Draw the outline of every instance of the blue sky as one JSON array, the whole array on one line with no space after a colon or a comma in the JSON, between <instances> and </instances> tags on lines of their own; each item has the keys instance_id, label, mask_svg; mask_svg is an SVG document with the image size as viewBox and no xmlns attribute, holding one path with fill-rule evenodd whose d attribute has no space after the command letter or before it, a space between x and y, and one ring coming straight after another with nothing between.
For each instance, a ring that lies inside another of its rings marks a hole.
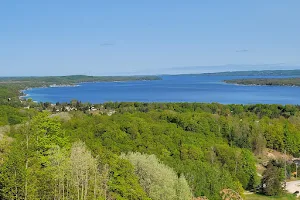
<instances>
[{"instance_id":1,"label":"blue sky","mask_svg":"<svg viewBox=\"0 0 300 200\"><path fill-rule=\"evenodd\" d=\"M189 0L184 1L172 0L136 0L86 1L66 0L37 1L1 0L0 5L0 76L56 75L80 74L95 75L119 75L175 73L259 69L287 69L300 68L300 0L295 0L284 1L280 0Z\"/></svg>"}]
</instances>

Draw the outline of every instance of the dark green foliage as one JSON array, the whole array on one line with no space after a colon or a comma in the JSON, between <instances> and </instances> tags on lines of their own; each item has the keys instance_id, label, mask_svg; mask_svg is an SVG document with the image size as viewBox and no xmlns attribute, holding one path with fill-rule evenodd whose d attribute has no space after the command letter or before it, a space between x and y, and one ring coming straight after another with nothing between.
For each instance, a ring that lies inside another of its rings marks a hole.
<instances>
[{"instance_id":1,"label":"dark green foliage","mask_svg":"<svg viewBox=\"0 0 300 200\"><path fill-rule=\"evenodd\" d=\"M267 195L272 196L279 195L283 194L284 190L283 184L284 178L284 171L283 166L282 164L277 162L278 161L273 161L269 162L265 171L263 175L262 182L262 192Z\"/></svg>"},{"instance_id":2,"label":"dark green foliage","mask_svg":"<svg viewBox=\"0 0 300 200\"><path fill-rule=\"evenodd\" d=\"M10 106L0 105L0 126L7 125L13 125L21 123L29 118L27 118L27 115L29 113L23 110L22 112L20 109L14 108Z\"/></svg>"}]
</instances>

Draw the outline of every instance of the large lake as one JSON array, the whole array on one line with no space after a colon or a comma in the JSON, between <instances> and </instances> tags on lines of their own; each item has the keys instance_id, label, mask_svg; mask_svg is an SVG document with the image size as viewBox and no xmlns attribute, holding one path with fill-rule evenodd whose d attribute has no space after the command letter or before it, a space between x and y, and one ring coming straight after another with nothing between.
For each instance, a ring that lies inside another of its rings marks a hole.
<instances>
[{"instance_id":1,"label":"large lake","mask_svg":"<svg viewBox=\"0 0 300 200\"><path fill-rule=\"evenodd\" d=\"M31 98L35 101L50 102L70 102L73 98L83 102L100 103L109 101L144 102L217 102L225 104L254 104L258 103L269 104L300 104L300 87L272 86L243 86L224 83L222 80L242 78L256 78L258 77L224 76L208 76L186 75L180 75L176 76L162 76L162 80L150 81L111 82L87 83L83 83L76 87L62 87L36 88L25 91L27 98Z\"/></svg>"}]
</instances>

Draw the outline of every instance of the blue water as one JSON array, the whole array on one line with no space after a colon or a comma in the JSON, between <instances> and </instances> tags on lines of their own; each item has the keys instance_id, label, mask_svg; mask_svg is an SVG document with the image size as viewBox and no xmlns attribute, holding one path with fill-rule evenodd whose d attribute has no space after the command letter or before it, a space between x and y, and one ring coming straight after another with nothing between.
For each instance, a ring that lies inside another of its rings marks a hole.
<instances>
[{"instance_id":1,"label":"blue water","mask_svg":"<svg viewBox=\"0 0 300 200\"><path fill-rule=\"evenodd\" d=\"M142 102L217 102L225 104L253 104L257 103L272 104L300 104L300 87L272 86L242 86L231 84L225 84L222 80L242 78L248 77L211 76L179 75L177 76L162 76L162 80L150 81L111 82L87 83L83 83L76 87L63 87L41 88L36 88L25 91L27 98L31 98L35 101L48 102L69 102L74 99L84 102L101 103L109 101ZM252 76L247 78L256 78Z\"/></svg>"}]
</instances>

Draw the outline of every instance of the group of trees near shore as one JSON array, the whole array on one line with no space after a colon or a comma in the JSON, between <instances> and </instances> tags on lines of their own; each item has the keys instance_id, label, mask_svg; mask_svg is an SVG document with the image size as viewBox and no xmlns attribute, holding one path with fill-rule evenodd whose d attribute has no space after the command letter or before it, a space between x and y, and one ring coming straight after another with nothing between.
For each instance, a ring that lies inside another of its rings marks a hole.
<instances>
[{"instance_id":1,"label":"group of trees near shore","mask_svg":"<svg viewBox=\"0 0 300 200\"><path fill-rule=\"evenodd\" d=\"M255 155L260 155L266 147L272 149L299 156L300 144L300 118L298 106L264 105L231 105L190 103L107 103L102 105L94 105L117 111L111 116L85 113L81 111L71 111L68 119L54 117L46 111L27 110L5 106L1 110L8 117L2 120L2 125L11 124L11 129L8 136L13 138L5 149L1 149L0 176L0 199L190 199L194 197L206 196L210 199L221 199L220 191L227 188L231 189L242 195L244 190L255 190L261 183L257 175ZM275 168L271 166L265 166L282 176L284 168L279 163ZM263 190L268 195L279 194L283 192L281 187L276 192ZM289 166L286 171L288 177L293 169ZM12 116L18 116L17 120L6 120ZM267 182L268 174L264 174L263 181Z\"/></svg>"}]
</instances>

